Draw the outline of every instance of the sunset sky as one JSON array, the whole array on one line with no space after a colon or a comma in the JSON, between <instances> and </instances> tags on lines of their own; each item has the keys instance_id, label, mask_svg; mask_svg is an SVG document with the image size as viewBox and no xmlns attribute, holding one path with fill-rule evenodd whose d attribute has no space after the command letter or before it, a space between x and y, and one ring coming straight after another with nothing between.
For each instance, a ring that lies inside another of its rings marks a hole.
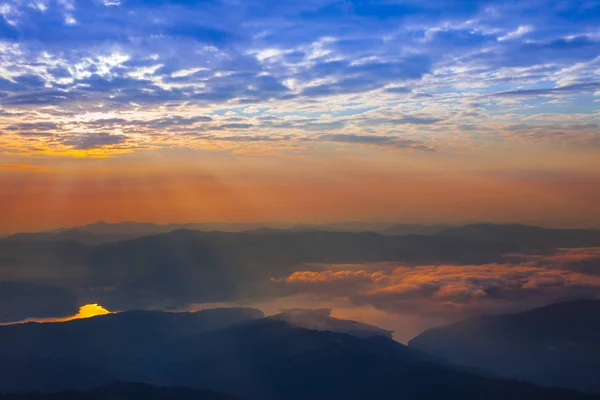
<instances>
[{"instance_id":1,"label":"sunset sky","mask_svg":"<svg viewBox=\"0 0 600 400\"><path fill-rule=\"evenodd\" d=\"M284 221L288 222L379 221L434 223L461 223L478 221L523 222L554 226L600 227L600 3L596 1L521 0L517 1L403 0L374 1L308 0L303 1L243 0L0 0L0 233L74 226L99 221L199 222L204 221Z\"/></svg>"}]
</instances>

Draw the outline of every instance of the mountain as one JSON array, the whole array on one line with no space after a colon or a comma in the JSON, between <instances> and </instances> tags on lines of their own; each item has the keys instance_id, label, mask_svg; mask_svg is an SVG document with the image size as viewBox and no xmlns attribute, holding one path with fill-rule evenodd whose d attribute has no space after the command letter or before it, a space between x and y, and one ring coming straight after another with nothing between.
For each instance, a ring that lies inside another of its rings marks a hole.
<instances>
[{"instance_id":1,"label":"mountain","mask_svg":"<svg viewBox=\"0 0 600 400\"><path fill-rule=\"evenodd\" d=\"M529 380L539 384L565 387L600 393L600 300L579 300L555 304L522 313L480 317L433 329L424 332L409 342L411 348L419 349L447 359L457 364L486 370L506 377Z\"/></svg>"},{"instance_id":2,"label":"mountain","mask_svg":"<svg viewBox=\"0 0 600 400\"><path fill-rule=\"evenodd\" d=\"M346 222L342 223L318 224L297 224L291 229L302 231L318 231L341 232L373 232L385 235L427 235L439 232L452 227L451 225L433 224L434 225L418 224L400 224L376 222Z\"/></svg>"},{"instance_id":3,"label":"mountain","mask_svg":"<svg viewBox=\"0 0 600 400\"><path fill-rule=\"evenodd\" d=\"M288 322L296 326L319 331L331 331L350 334L354 336L369 338L367 337L380 336L391 339L393 331L385 330L375 326L364 323L334 318L330 316L332 310L326 308L317 310L303 309L287 309L281 310L281 313L270 318Z\"/></svg>"},{"instance_id":4,"label":"mountain","mask_svg":"<svg viewBox=\"0 0 600 400\"><path fill-rule=\"evenodd\" d=\"M451 238L464 240L468 240L479 243L512 243L519 242L524 245L535 247L576 247L597 246L600 239L600 230L590 229L552 229L526 225L514 224L475 224L446 229L434 234L436 237Z\"/></svg>"},{"instance_id":5,"label":"mountain","mask_svg":"<svg viewBox=\"0 0 600 400\"><path fill-rule=\"evenodd\" d=\"M430 225L416 224L395 224L378 231L385 235L429 235L438 233L448 229L454 228L450 225L434 224Z\"/></svg>"},{"instance_id":6,"label":"mountain","mask_svg":"<svg viewBox=\"0 0 600 400\"><path fill-rule=\"evenodd\" d=\"M207 332L168 344L147 355L141 364L148 367L144 370L137 370L153 383L200 387L236 394L247 399L328 399L394 399L399 398L422 399L551 399L555 398L574 399L587 397L575 392L540 388L530 384L504 380L486 378L461 371L444 364L439 364L431 357L419 351L415 351L384 336L361 337L330 331L317 331L296 326L278 318L266 318Z\"/></svg>"},{"instance_id":7,"label":"mountain","mask_svg":"<svg viewBox=\"0 0 600 400\"><path fill-rule=\"evenodd\" d=\"M70 229L53 232L27 233L19 233L5 237L1 240L11 243L24 243L57 242L75 242L91 246L137 238L147 234L135 233L95 233L79 229Z\"/></svg>"},{"instance_id":8,"label":"mountain","mask_svg":"<svg viewBox=\"0 0 600 400\"><path fill-rule=\"evenodd\" d=\"M72 388L85 389L107 382L119 379L129 360L153 349L180 338L237 323L263 317L259 310L238 308L208 310L192 313L172 313L156 311L131 311L60 323L30 323L0 326L0 364L5 369L0 375L0 390L12 391L23 390L56 390ZM48 373L53 371L65 371L59 377Z\"/></svg>"},{"instance_id":9,"label":"mountain","mask_svg":"<svg viewBox=\"0 0 600 400\"><path fill-rule=\"evenodd\" d=\"M103 385L93 389L85 391L66 391L54 393L28 393L0 394L0 400L108 400L146 400L150 399L157 400L239 400L239 398L232 396L209 391L197 390L186 388L164 387L155 387L150 385L137 383L113 383Z\"/></svg>"},{"instance_id":10,"label":"mountain","mask_svg":"<svg viewBox=\"0 0 600 400\"><path fill-rule=\"evenodd\" d=\"M13 282L0 282L0 324L27 319L51 318L60 316L64 317L76 314L78 311L78 300L76 296L68 291L57 287L42 285L33 283Z\"/></svg>"},{"instance_id":11,"label":"mountain","mask_svg":"<svg viewBox=\"0 0 600 400\"><path fill-rule=\"evenodd\" d=\"M485 377L466 372L419 350L410 348L390 339L388 332L349 321L329 319L325 311L294 310L263 319L257 311L249 309L225 309L195 313L127 312L88 319L59 323L0 326L0 341L1 389L14 391L78 389L86 392L34 396L29 398L133 399L142 398L189 398L186 393L201 396L193 389L214 391L252 400L299 399L332 400L411 398L416 399L595 399L599 397L566 390L542 388L528 383ZM347 331L350 326L352 334L327 330L308 329L289 322L290 317L298 317L302 322L318 320L321 327ZM163 387L188 387L192 389L162 389L132 385L110 386L93 390L89 388L117 381L126 382L142 382ZM7 395L7 400L18 399L18 395Z\"/></svg>"},{"instance_id":12,"label":"mountain","mask_svg":"<svg viewBox=\"0 0 600 400\"><path fill-rule=\"evenodd\" d=\"M338 223L318 224L297 224L292 227L292 230L307 231L319 231L342 232L379 232L391 226L391 223L373 222L342 222Z\"/></svg>"},{"instance_id":13,"label":"mountain","mask_svg":"<svg viewBox=\"0 0 600 400\"><path fill-rule=\"evenodd\" d=\"M281 294L269 279L288 275L308 264L331 264L389 262L404 262L417 265L454 264L473 265L491 263L515 262L509 254L539 252L551 252L560 247L600 246L600 232L593 230L562 230L513 225L497 225L481 224L449 229L435 234L390 236L369 232L289 231L266 229L243 232L200 231L183 229L111 243L89 246L74 242L14 242L0 241L0 275L4 280L46 282L85 295L85 303L99 303L110 309L174 308L190 303L221 302Z\"/></svg>"},{"instance_id":14,"label":"mountain","mask_svg":"<svg viewBox=\"0 0 600 400\"><path fill-rule=\"evenodd\" d=\"M238 223L203 223L161 224L134 222L107 223L102 221L74 228L63 228L46 233L61 233L67 231L74 230L99 235L117 235L142 236L161 233L167 233L175 230L184 229L204 231L214 231L237 232L249 231L267 227L276 228L282 228L292 226L287 224Z\"/></svg>"},{"instance_id":15,"label":"mountain","mask_svg":"<svg viewBox=\"0 0 600 400\"><path fill-rule=\"evenodd\" d=\"M40 358L10 357L0 356L0 400L2 391L12 392L19 392L34 391L51 392L59 390L84 390L118 380L117 376L106 369L94 366L78 360L71 360L60 357L52 358Z\"/></svg>"}]
</instances>

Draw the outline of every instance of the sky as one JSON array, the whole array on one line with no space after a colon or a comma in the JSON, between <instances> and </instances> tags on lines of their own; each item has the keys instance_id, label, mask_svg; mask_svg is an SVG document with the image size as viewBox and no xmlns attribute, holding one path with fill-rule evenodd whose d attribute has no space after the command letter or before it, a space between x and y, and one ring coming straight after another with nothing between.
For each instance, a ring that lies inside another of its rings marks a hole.
<instances>
[{"instance_id":1,"label":"sky","mask_svg":"<svg viewBox=\"0 0 600 400\"><path fill-rule=\"evenodd\" d=\"M600 227L600 1L531 0L509 1L411 0L347 1L327 0L283 1L263 0L0 0L0 200L0 232L47 229L100 221L198 222L203 221L290 221L295 222L376 221L464 223L477 221L522 222L556 226Z\"/></svg>"}]
</instances>

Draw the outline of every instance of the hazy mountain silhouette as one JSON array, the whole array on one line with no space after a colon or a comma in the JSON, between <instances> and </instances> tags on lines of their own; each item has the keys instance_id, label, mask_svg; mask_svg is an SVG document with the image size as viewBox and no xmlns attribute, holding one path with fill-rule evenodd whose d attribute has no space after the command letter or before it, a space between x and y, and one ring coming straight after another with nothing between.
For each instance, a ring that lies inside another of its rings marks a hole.
<instances>
[{"instance_id":1,"label":"hazy mountain silhouette","mask_svg":"<svg viewBox=\"0 0 600 400\"><path fill-rule=\"evenodd\" d=\"M475 224L446 229L435 234L434 236L467 240L477 243L513 243L518 242L524 245L535 247L576 247L597 246L600 239L600 230L588 229L550 229L533 226L516 224Z\"/></svg>"},{"instance_id":2,"label":"hazy mountain silhouette","mask_svg":"<svg viewBox=\"0 0 600 400\"><path fill-rule=\"evenodd\" d=\"M419 224L395 224L379 231L381 233L387 235L405 235L409 234L424 235L429 235L441 232L448 229L454 227L450 225L436 224L427 225Z\"/></svg>"},{"instance_id":3,"label":"hazy mountain silhouette","mask_svg":"<svg viewBox=\"0 0 600 400\"><path fill-rule=\"evenodd\" d=\"M551 252L560 247L600 246L600 231L549 229L517 225L481 224L449 229L436 234L388 236L369 232L287 231L264 229L245 232L209 232L183 229L116 242L93 246L72 242L12 242L5 239L0 241L0 275L12 281L48 281L77 293L86 293L93 289L93 296L86 297L86 302L100 303L111 309L132 309L176 307L191 303L219 302L279 295L284 288L270 284L270 278L285 276L310 263L339 264L347 263L402 262L425 265L434 264L481 264L495 262L506 262L508 254L532 252ZM96 288L111 288L107 292Z\"/></svg>"},{"instance_id":4,"label":"hazy mountain silhouette","mask_svg":"<svg viewBox=\"0 0 600 400\"><path fill-rule=\"evenodd\" d=\"M111 383L86 391L66 391L55 393L32 393L0 394L0 400L235 400L240 398L229 395L221 394L209 391L170 387L155 387L150 385L137 383Z\"/></svg>"},{"instance_id":5,"label":"hazy mountain silhouette","mask_svg":"<svg viewBox=\"0 0 600 400\"><path fill-rule=\"evenodd\" d=\"M174 257L175 252L181 262L206 257L237 257L241 260L259 261L268 264L310 262L415 261L461 261L488 260L508 252L561 247L582 247L600 244L600 230L560 230L526 227L525 233L522 226L474 225L445 231L432 235L416 235L386 236L370 232L361 233L316 231L299 232L270 230L238 233L206 232L183 230L95 247L91 253L91 261L97 263L121 262L136 257L138 262L143 254L160 253L162 258ZM480 232L471 234L473 230Z\"/></svg>"},{"instance_id":6,"label":"hazy mountain silhouette","mask_svg":"<svg viewBox=\"0 0 600 400\"><path fill-rule=\"evenodd\" d=\"M106 262L122 262L135 256L147 254L134 260L137 265L143 260L156 259L155 255L160 253L158 259L173 259L175 252L180 260L190 262L204 261L206 257L232 257L237 255L240 260L260 261L268 264L304 262L372 262L376 261L463 262L483 262L494 261L508 252L552 249L558 247L575 247L600 246L600 230L586 230L550 229L518 225L480 224L448 229L432 235L410 235L388 236L370 232L286 231L272 229L244 232L208 232L184 229L91 247L71 242L17 241L6 239L0 241L0 265L24 265L50 263L81 263L97 265Z\"/></svg>"},{"instance_id":7,"label":"hazy mountain silhouette","mask_svg":"<svg viewBox=\"0 0 600 400\"><path fill-rule=\"evenodd\" d=\"M137 222L130 222L108 223L100 221L95 223L73 228L63 228L49 232L58 233L71 230L75 230L100 235L133 235L142 236L161 233L166 233L180 229L184 229L206 231L215 231L238 232L249 231L267 227L271 227L275 228L292 226L287 224L240 223L181 223L161 224Z\"/></svg>"},{"instance_id":8,"label":"hazy mountain silhouette","mask_svg":"<svg viewBox=\"0 0 600 400\"><path fill-rule=\"evenodd\" d=\"M269 229L311 231L356 232L375 232L390 235L417 234L432 234L451 227L450 225L435 224L431 225L421 224L398 224L386 222L346 222L319 224L258 223L182 223L160 224L136 222L107 223L103 221L72 228L61 228L41 233L49 236L71 231L75 231L98 235L116 235L141 236L160 233L165 233L180 229L207 231L215 231L236 232L251 231L264 228Z\"/></svg>"},{"instance_id":9,"label":"hazy mountain silhouette","mask_svg":"<svg viewBox=\"0 0 600 400\"><path fill-rule=\"evenodd\" d=\"M521 313L481 317L426 331L410 341L409 347L429 352L461 365L476 367L509 377L530 380L540 384L567 387L600 392L600 304L600 300L581 300L556 304Z\"/></svg>"},{"instance_id":10,"label":"hazy mountain silhouette","mask_svg":"<svg viewBox=\"0 0 600 400\"><path fill-rule=\"evenodd\" d=\"M91 246L96 245L132 239L146 235L148 233L95 233L79 229L71 229L54 232L26 233L19 233L8 236L2 240L13 243L60 242L75 242ZM160 232L151 232L155 234Z\"/></svg>"}]
</instances>

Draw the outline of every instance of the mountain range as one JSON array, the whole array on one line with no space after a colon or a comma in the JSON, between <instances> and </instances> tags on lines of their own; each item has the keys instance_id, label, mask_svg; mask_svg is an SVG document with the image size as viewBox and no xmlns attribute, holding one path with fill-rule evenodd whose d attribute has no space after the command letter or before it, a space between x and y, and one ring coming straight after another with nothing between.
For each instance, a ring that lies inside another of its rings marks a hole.
<instances>
[{"instance_id":1,"label":"mountain range","mask_svg":"<svg viewBox=\"0 0 600 400\"><path fill-rule=\"evenodd\" d=\"M344 223L318 224L261 223L201 223L163 224L132 222L108 223L100 221L95 223L77 227L63 228L33 233L17 233L7 236L3 239L12 242L50 242L73 241L88 245L96 245L175 231L184 229L197 231L244 232L263 230L311 231L344 232L374 232L386 235L429 234L438 233L453 226L448 225L400 224L352 222Z\"/></svg>"},{"instance_id":2,"label":"mountain range","mask_svg":"<svg viewBox=\"0 0 600 400\"><path fill-rule=\"evenodd\" d=\"M409 346L444 358L456 364L470 367L507 377L531 381L543 385L565 387L588 391L600 392L600 300L589 299L555 304L520 313L480 317L425 331L409 342Z\"/></svg>"},{"instance_id":3,"label":"mountain range","mask_svg":"<svg viewBox=\"0 0 600 400\"><path fill-rule=\"evenodd\" d=\"M35 282L36 287L42 285L57 286L71 293L77 293L81 303L99 303L111 309L178 308L191 303L220 302L280 295L281 286L271 284L271 278L286 276L307 265L326 264L351 264L393 262L417 265L472 265L513 262L514 254L551 254L561 248L600 246L600 230L547 229L522 225L480 224L448 229L428 235L401 235L391 236L370 232L342 232L263 229L241 232L200 231L183 229L97 245L86 245L77 240L61 241L29 241L7 238L0 240L0 281ZM0 320L10 320L9 316L22 315L22 319L39 317L43 315L27 315L14 307L4 313L0 305Z\"/></svg>"},{"instance_id":4,"label":"mountain range","mask_svg":"<svg viewBox=\"0 0 600 400\"><path fill-rule=\"evenodd\" d=\"M208 390L247 399L390 399L401 398L424 399L593 399L600 397L567 390L546 388L503 378L480 375L414 348L405 346L389 338L389 333L367 325L330 318L326 311L288 310L279 315L264 318L259 311L249 309L217 309L193 313L126 312L61 323L28 323L0 327L0 356L3 367L0 391L34 391L79 390L78 394L66 391L61 398L102 399L120 398L141 399L140 391L156 392L149 386L107 385L111 382L142 382L165 388L146 398L158 398L172 389L174 398L226 398L193 391ZM53 395L7 395L5 399L51 399ZM321 326L321 331L293 324L292 319L301 320L301 325ZM168 387L188 387L190 391Z\"/></svg>"},{"instance_id":5,"label":"mountain range","mask_svg":"<svg viewBox=\"0 0 600 400\"><path fill-rule=\"evenodd\" d=\"M0 394L0 400L150 400L241 400L237 397L204 390L197 390L186 388L164 387L157 387L145 384L135 383L127 383L119 382L102 385L93 389L82 391L73 390L49 393L40 393L30 392L26 393Z\"/></svg>"}]
</instances>

